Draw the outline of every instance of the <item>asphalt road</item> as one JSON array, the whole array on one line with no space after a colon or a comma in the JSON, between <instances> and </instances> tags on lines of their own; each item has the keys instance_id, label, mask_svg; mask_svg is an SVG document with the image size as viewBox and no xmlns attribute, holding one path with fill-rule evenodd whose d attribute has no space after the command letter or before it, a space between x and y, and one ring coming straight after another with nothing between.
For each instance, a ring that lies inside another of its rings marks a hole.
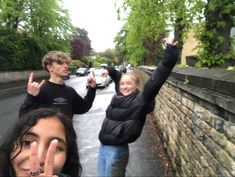
<instances>
[{"instance_id":1,"label":"asphalt road","mask_svg":"<svg viewBox=\"0 0 235 177\"><path fill-rule=\"evenodd\" d=\"M0 99L0 136L3 136L15 121L16 119L17 121L18 112L19 108L22 103L23 100L25 96L25 94L18 94L20 95L15 95L12 97L6 97L2 99Z\"/></svg>"}]
</instances>

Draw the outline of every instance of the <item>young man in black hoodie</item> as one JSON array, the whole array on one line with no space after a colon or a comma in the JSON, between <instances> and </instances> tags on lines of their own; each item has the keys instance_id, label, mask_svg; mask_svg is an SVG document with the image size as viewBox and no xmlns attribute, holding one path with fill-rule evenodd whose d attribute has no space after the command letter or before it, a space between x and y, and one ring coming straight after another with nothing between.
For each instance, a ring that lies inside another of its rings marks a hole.
<instances>
[{"instance_id":1,"label":"young man in black hoodie","mask_svg":"<svg viewBox=\"0 0 235 177\"><path fill-rule=\"evenodd\" d=\"M81 114L87 112L92 106L95 97L96 91L96 83L95 78L92 77L88 78L88 82L89 86L87 93L87 95L83 98L76 92L74 88L67 86L64 82L64 77L68 76L69 69L68 66L70 59L65 53L58 51L51 51L44 56L42 60L42 65L43 69L49 72L50 76L48 81L43 80L39 83L33 81L33 73L30 74L27 87L27 94L26 98L24 102L20 108L19 115L20 116L34 109L41 107L51 107L56 108L63 113L72 119L74 114Z\"/></svg>"}]
</instances>

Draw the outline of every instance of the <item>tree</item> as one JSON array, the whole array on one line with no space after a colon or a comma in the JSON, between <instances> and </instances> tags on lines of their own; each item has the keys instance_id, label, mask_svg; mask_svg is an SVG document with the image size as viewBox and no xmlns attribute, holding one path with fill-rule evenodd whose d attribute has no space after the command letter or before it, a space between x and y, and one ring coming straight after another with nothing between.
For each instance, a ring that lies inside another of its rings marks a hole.
<instances>
[{"instance_id":1,"label":"tree","mask_svg":"<svg viewBox=\"0 0 235 177\"><path fill-rule=\"evenodd\" d=\"M29 29L29 33L30 33L38 39L42 45L42 46L46 46L49 50L64 50L68 51L69 49L69 40L71 35L74 30L74 28L69 17L67 10L63 9L62 6L62 1L60 0L43 0L39 1L35 0L31 0L28 4L28 10L29 8L27 15L29 17L28 22L25 26Z\"/></svg>"},{"instance_id":2,"label":"tree","mask_svg":"<svg viewBox=\"0 0 235 177\"><path fill-rule=\"evenodd\" d=\"M108 64L109 66L112 65L117 65L121 62L120 61L117 56L117 52L116 49L107 49L103 52L102 52L96 54L106 59L106 62L104 59L104 63Z\"/></svg>"},{"instance_id":3,"label":"tree","mask_svg":"<svg viewBox=\"0 0 235 177\"><path fill-rule=\"evenodd\" d=\"M39 36L55 36L60 39L65 39L70 35L73 30L73 26L66 10L61 7L62 1L60 0L39 0L41 1L35 0L2 0L1 5L0 17L1 19L1 26L11 29L21 30L25 32L28 32L34 35Z\"/></svg>"},{"instance_id":4,"label":"tree","mask_svg":"<svg viewBox=\"0 0 235 177\"><path fill-rule=\"evenodd\" d=\"M127 58L126 40L127 34L127 29L126 31L124 26L115 37L114 42L116 42L116 47L115 45L116 49L118 58L120 58L120 60L122 60L126 58Z\"/></svg>"},{"instance_id":5,"label":"tree","mask_svg":"<svg viewBox=\"0 0 235 177\"><path fill-rule=\"evenodd\" d=\"M123 16L120 13L126 12L127 17L123 19L127 21L126 22L122 29L115 38L117 50L121 56L125 56L128 60L136 63L149 64L154 63L155 58L160 58L163 44L164 44L164 39L169 33L169 29L174 29L174 38L180 42L180 50L181 50L183 43L187 36L189 30L193 29L196 36L200 43L198 47L200 49L197 56L199 60L199 65L211 67L221 64L227 59L234 59L235 54L232 48L234 41L235 40L230 38L230 32L235 23L234 16L235 6L233 0L207 0L209 1L201 0L173 0L163 1L147 0L143 1L139 0L124 0L123 4L118 10L119 16Z\"/></svg>"},{"instance_id":6,"label":"tree","mask_svg":"<svg viewBox=\"0 0 235 177\"><path fill-rule=\"evenodd\" d=\"M161 55L164 41L163 40L168 32L166 27L167 24L165 20L165 6L162 2L153 0L140 1L130 0L125 0L123 6L128 13L127 21L122 30L116 37L115 40L117 43L116 47L121 56L125 56L129 63L136 64L151 64L156 63L156 58L159 59ZM121 12L121 10L118 11Z\"/></svg>"},{"instance_id":7,"label":"tree","mask_svg":"<svg viewBox=\"0 0 235 177\"><path fill-rule=\"evenodd\" d=\"M203 0L183 0L185 1L179 0L170 0L165 2L166 4L165 6L169 8L166 8L168 14L169 14L167 19L168 25L173 29L174 37L173 35L174 40L178 41L179 42L178 46L181 57L181 53L184 41L187 37L189 30L192 30L194 27L194 23L202 18L201 16L205 5L205 1Z\"/></svg>"},{"instance_id":8,"label":"tree","mask_svg":"<svg viewBox=\"0 0 235 177\"><path fill-rule=\"evenodd\" d=\"M230 32L232 27L235 26L235 19L234 21L235 13L235 4L233 0L226 0L222 1L218 0L208 0L205 9L205 20L200 27L198 31L197 37L201 42L199 48L201 49L198 55L199 63L200 66L205 66L210 67L217 66L221 64L226 60L231 59L235 59L235 53L232 47L232 40L235 40L230 37Z\"/></svg>"},{"instance_id":9,"label":"tree","mask_svg":"<svg viewBox=\"0 0 235 177\"><path fill-rule=\"evenodd\" d=\"M64 10L61 5L62 1L60 0L1 0L0 5L0 42L9 47L3 50L10 50L11 54L7 55L4 51L0 51L0 55L5 54L3 60L10 61L8 66L16 66L18 67L13 69L35 69L34 63L37 64L37 68L41 68L38 62L45 53L51 50L58 50L69 51L69 42L68 40L72 34L73 28L71 21L68 15L67 10ZM28 65L23 65L26 63L32 63ZM16 40L12 37L14 36L18 39Z\"/></svg>"},{"instance_id":10,"label":"tree","mask_svg":"<svg viewBox=\"0 0 235 177\"><path fill-rule=\"evenodd\" d=\"M83 57L91 55L90 54L92 49L91 46L91 42L88 36L88 32L84 29L76 28L76 30L73 35L73 38L71 42L72 52L71 50L71 55L73 59L77 59L82 60Z\"/></svg>"},{"instance_id":11,"label":"tree","mask_svg":"<svg viewBox=\"0 0 235 177\"><path fill-rule=\"evenodd\" d=\"M105 51L101 53L101 56L103 56L112 60L116 57L117 53L116 55L116 49L106 49Z\"/></svg>"},{"instance_id":12,"label":"tree","mask_svg":"<svg viewBox=\"0 0 235 177\"><path fill-rule=\"evenodd\" d=\"M9 29L18 29L19 26L22 21L26 20L26 16L23 12L26 10L25 5L25 1L13 0L1 0L0 5L0 11L1 27L6 27Z\"/></svg>"}]
</instances>

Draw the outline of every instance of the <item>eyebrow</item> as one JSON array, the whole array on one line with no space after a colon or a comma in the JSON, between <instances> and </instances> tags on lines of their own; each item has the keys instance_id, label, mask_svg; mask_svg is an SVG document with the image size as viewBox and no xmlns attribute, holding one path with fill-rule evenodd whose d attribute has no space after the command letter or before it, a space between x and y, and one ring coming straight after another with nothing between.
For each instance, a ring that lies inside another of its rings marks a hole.
<instances>
[{"instance_id":1,"label":"eyebrow","mask_svg":"<svg viewBox=\"0 0 235 177\"><path fill-rule=\"evenodd\" d=\"M49 140L51 141L55 139L59 140L57 141L64 144L65 145L66 145L65 140L59 137L50 137ZM38 138L39 138L39 135L33 132L29 131L27 132L26 132L24 136L32 136Z\"/></svg>"},{"instance_id":2,"label":"eyebrow","mask_svg":"<svg viewBox=\"0 0 235 177\"><path fill-rule=\"evenodd\" d=\"M61 138L57 137L51 137L50 140L51 141L55 139L59 140L57 141L64 144L65 145L66 145L65 141Z\"/></svg>"}]
</instances>

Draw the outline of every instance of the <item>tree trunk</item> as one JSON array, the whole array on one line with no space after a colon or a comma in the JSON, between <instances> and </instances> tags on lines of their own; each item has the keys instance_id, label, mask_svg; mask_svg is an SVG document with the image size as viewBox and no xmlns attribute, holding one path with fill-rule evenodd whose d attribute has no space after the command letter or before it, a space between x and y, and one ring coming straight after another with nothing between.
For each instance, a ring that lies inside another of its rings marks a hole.
<instances>
[{"instance_id":1,"label":"tree trunk","mask_svg":"<svg viewBox=\"0 0 235 177\"><path fill-rule=\"evenodd\" d=\"M222 12L222 8L228 4L224 4L224 5L219 7L214 10L210 10L209 7L212 4L217 3L216 0L208 0L205 11L206 25L206 30L209 31L215 31L212 38L211 38L210 42L212 45L216 43L218 43L218 37L222 37L224 38L223 42L219 45L218 50L213 52L225 54L224 53L228 52L230 48L231 43L230 40L230 33L232 26L233 28L233 23L232 14L224 14L220 12ZM224 25L218 25L218 22L224 22Z\"/></svg>"},{"instance_id":2,"label":"tree trunk","mask_svg":"<svg viewBox=\"0 0 235 177\"><path fill-rule=\"evenodd\" d=\"M175 21L174 36L174 40L179 42L178 46L179 52L179 57L180 59L181 57L182 50L183 46L182 47L183 43L183 42L182 38L183 40L182 34L184 27L181 22L183 19L181 18L177 18ZM179 59L177 63L181 63L181 60Z\"/></svg>"}]
</instances>

